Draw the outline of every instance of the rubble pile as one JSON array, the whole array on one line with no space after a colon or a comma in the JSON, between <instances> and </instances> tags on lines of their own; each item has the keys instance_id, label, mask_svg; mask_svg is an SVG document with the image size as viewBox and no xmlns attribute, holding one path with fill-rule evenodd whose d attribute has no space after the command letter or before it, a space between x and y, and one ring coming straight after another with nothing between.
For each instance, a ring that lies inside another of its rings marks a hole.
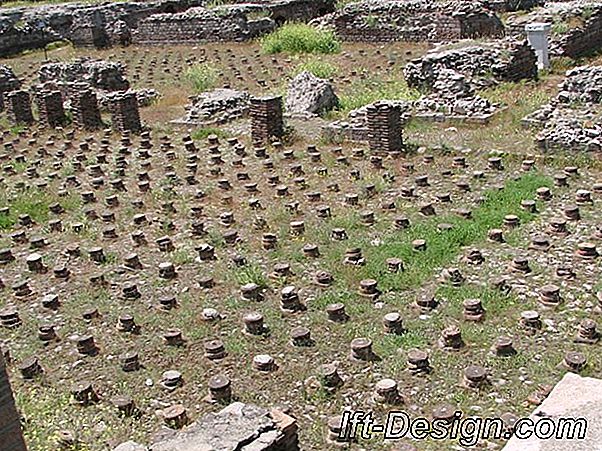
<instances>
[{"instance_id":1,"label":"rubble pile","mask_svg":"<svg viewBox=\"0 0 602 451\"><path fill-rule=\"evenodd\" d=\"M298 427L295 419L277 409L268 410L254 405L235 402L216 413L209 413L180 431L165 428L157 433L151 449L155 451L211 450L232 451L246 449L260 451L278 450L285 451L294 451L299 449L297 432ZM150 449L145 446L130 441L119 446L113 451L144 451Z\"/></svg>"},{"instance_id":2,"label":"rubble pile","mask_svg":"<svg viewBox=\"0 0 602 451\"><path fill-rule=\"evenodd\" d=\"M247 116L250 106L250 96L247 92L230 89L217 89L199 94L191 98L191 102L186 108L186 115L181 119L173 122L195 125L223 124Z\"/></svg>"},{"instance_id":3,"label":"rubble pile","mask_svg":"<svg viewBox=\"0 0 602 451\"><path fill-rule=\"evenodd\" d=\"M523 79L533 79L537 77L537 60L535 54L526 40L518 41L499 40L491 41L486 44L470 45L458 48L444 49L435 49L424 56L407 64L404 69L404 76L409 86L422 89L432 89L439 76L439 70L448 69L456 71L467 77L467 81L476 89L480 89L494 85L497 81L517 81Z\"/></svg>"},{"instance_id":4,"label":"rubble pile","mask_svg":"<svg viewBox=\"0 0 602 451\"><path fill-rule=\"evenodd\" d=\"M451 69L442 69L437 72L437 78L433 85L433 93L422 97L414 103L415 116L440 121L450 118L460 119L459 118L485 122L498 110L499 106L475 94L474 88L468 83L464 75Z\"/></svg>"},{"instance_id":5,"label":"rubble pile","mask_svg":"<svg viewBox=\"0 0 602 451\"><path fill-rule=\"evenodd\" d=\"M565 80L560 84L558 93L549 103L522 119L524 125L541 129L536 138L537 145L543 150L552 150L556 149L573 150L597 151L602 150L602 109L600 105L602 101L602 67L596 66L581 66L567 72Z\"/></svg>"},{"instance_id":6,"label":"rubble pile","mask_svg":"<svg viewBox=\"0 0 602 451\"><path fill-rule=\"evenodd\" d=\"M39 74L40 82L52 81L57 82L86 82L94 88L109 91L124 91L129 89L129 83L125 76L125 68L120 62L112 62L100 60L94 60L90 58L81 58L69 63L47 63L40 67Z\"/></svg>"}]
</instances>

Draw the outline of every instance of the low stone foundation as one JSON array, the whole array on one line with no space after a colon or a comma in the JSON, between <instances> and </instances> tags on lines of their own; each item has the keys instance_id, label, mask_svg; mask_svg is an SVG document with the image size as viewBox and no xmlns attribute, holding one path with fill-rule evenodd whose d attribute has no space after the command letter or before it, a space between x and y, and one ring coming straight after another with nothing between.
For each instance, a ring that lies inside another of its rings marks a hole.
<instances>
[{"instance_id":1,"label":"low stone foundation","mask_svg":"<svg viewBox=\"0 0 602 451\"><path fill-rule=\"evenodd\" d=\"M370 132L368 126L368 110L374 104L369 104L358 109L351 111L346 120L331 122L322 128L322 136L326 139L335 142L343 140L360 141L368 141ZM401 129L409 121L411 114L411 103L402 101L385 101L389 104L400 110L399 123Z\"/></svg>"},{"instance_id":2,"label":"low stone foundation","mask_svg":"<svg viewBox=\"0 0 602 451\"><path fill-rule=\"evenodd\" d=\"M550 102L531 114L523 118L522 122L525 126L540 129L536 137L536 144L543 151L563 150L568 151L602 151L602 92L598 89L602 82L602 68L598 66L581 66L567 72L566 79L559 85L559 93Z\"/></svg>"},{"instance_id":3,"label":"low stone foundation","mask_svg":"<svg viewBox=\"0 0 602 451\"><path fill-rule=\"evenodd\" d=\"M206 126L218 124L224 124L247 116L249 111L250 103L250 96L247 92L228 89L215 89L215 90L203 93L191 98L191 103L187 107L187 111L186 116L173 122L179 124L202 126Z\"/></svg>"}]
</instances>

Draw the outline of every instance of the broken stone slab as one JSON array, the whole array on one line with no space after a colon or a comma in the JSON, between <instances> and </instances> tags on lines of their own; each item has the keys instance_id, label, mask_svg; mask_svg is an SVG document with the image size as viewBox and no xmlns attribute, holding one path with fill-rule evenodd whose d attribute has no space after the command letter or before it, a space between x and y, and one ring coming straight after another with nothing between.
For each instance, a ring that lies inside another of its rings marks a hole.
<instances>
[{"instance_id":1,"label":"broken stone slab","mask_svg":"<svg viewBox=\"0 0 602 451\"><path fill-rule=\"evenodd\" d=\"M191 103L186 107L187 113L183 118L173 121L175 123L194 125L198 125L221 124L236 120L247 116L250 108L250 96L247 92L230 89L216 89L198 95L191 98Z\"/></svg>"},{"instance_id":2,"label":"broken stone slab","mask_svg":"<svg viewBox=\"0 0 602 451\"><path fill-rule=\"evenodd\" d=\"M337 106L339 101L330 82L329 81L318 77L307 71L302 71L289 82L285 107L288 114L293 114L306 115L304 114L317 115L329 111Z\"/></svg>"},{"instance_id":3,"label":"broken stone slab","mask_svg":"<svg viewBox=\"0 0 602 451\"><path fill-rule=\"evenodd\" d=\"M150 451L257 451L277 449L285 451L291 451L298 450L297 427L296 420L276 409L269 410L253 405L236 402L226 407L217 413L210 413L180 431L176 431L164 428L155 435L154 442L150 447Z\"/></svg>"},{"instance_id":4,"label":"broken stone slab","mask_svg":"<svg viewBox=\"0 0 602 451\"><path fill-rule=\"evenodd\" d=\"M556 420L560 418L585 418L587 422L586 438L582 440L574 439L559 440L552 438L542 441L534 436L528 439L520 439L516 437L512 437L502 451L590 451L598 448L602 440L602 380L589 377L583 377L568 371L544 401L529 417L536 423L547 417Z\"/></svg>"}]
</instances>

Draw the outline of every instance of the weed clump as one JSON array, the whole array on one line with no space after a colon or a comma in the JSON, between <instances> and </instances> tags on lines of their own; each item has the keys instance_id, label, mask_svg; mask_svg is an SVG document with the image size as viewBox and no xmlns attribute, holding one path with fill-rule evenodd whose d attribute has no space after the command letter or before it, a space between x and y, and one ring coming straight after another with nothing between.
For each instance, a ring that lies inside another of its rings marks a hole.
<instances>
[{"instance_id":1,"label":"weed clump","mask_svg":"<svg viewBox=\"0 0 602 451\"><path fill-rule=\"evenodd\" d=\"M270 54L281 53L298 54L302 53L325 54L339 53L341 46L335 36L334 32L320 29L306 24L296 23L288 23L276 30L261 39L261 47L264 53Z\"/></svg>"},{"instance_id":2,"label":"weed clump","mask_svg":"<svg viewBox=\"0 0 602 451\"><path fill-rule=\"evenodd\" d=\"M311 73L315 76L319 78L326 79L330 79L337 71L337 67L330 63L316 59L312 59L303 62L294 68L292 75L293 77L297 75L302 72L306 71Z\"/></svg>"},{"instance_id":3,"label":"weed clump","mask_svg":"<svg viewBox=\"0 0 602 451\"><path fill-rule=\"evenodd\" d=\"M215 87L218 79L218 74L217 69L207 64L199 64L189 68L185 73L184 77L187 82L196 93L202 93Z\"/></svg>"}]
</instances>

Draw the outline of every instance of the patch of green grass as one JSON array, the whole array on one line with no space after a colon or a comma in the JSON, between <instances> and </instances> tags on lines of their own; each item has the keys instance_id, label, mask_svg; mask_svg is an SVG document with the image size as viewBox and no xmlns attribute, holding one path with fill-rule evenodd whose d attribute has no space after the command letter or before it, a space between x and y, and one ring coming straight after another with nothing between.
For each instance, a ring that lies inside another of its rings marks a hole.
<instances>
[{"instance_id":1,"label":"patch of green grass","mask_svg":"<svg viewBox=\"0 0 602 451\"><path fill-rule=\"evenodd\" d=\"M332 31L322 30L307 24L299 23L287 23L271 33L263 37L260 41L261 47L263 52L269 54L281 53L298 54L306 53L323 54L339 53L341 47L339 42Z\"/></svg>"},{"instance_id":2,"label":"patch of green grass","mask_svg":"<svg viewBox=\"0 0 602 451\"><path fill-rule=\"evenodd\" d=\"M244 266L237 268L233 271L233 278L237 284L241 286L250 283L254 283L263 288L268 287L268 280L265 275L261 267L256 264L249 263Z\"/></svg>"},{"instance_id":3,"label":"patch of green grass","mask_svg":"<svg viewBox=\"0 0 602 451\"><path fill-rule=\"evenodd\" d=\"M53 202L49 194L36 189L29 189L12 196L5 192L0 192L0 205L10 207L10 211L8 215L0 215L0 230L6 230L12 228L18 219L19 215L24 214L28 214L35 223L43 223L47 221L48 217L49 205Z\"/></svg>"},{"instance_id":4,"label":"patch of green grass","mask_svg":"<svg viewBox=\"0 0 602 451\"><path fill-rule=\"evenodd\" d=\"M198 141L207 139L207 137L211 135L215 135L221 138L225 138L229 136L227 132L219 128L209 127L204 127L194 130L191 134L192 139Z\"/></svg>"},{"instance_id":5,"label":"patch of green grass","mask_svg":"<svg viewBox=\"0 0 602 451\"><path fill-rule=\"evenodd\" d=\"M386 80L376 77L372 77L353 83L349 90L348 90L340 96L340 111L345 114L352 110L356 109L379 100L403 100L412 101L417 100L420 96L419 91L409 87L403 77L395 77L390 80Z\"/></svg>"},{"instance_id":6,"label":"patch of green grass","mask_svg":"<svg viewBox=\"0 0 602 451\"><path fill-rule=\"evenodd\" d=\"M294 68L292 72L293 77L297 75L302 72L306 71L311 73L317 77L325 79L331 78L338 70L336 66L328 62L317 59L311 59L301 63Z\"/></svg>"},{"instance_id":7,"label":"patch of green grass","mask_svg":"<svg viewBox=\"0 0 602 451\"><path fill-rule=\"evenodd\" d=\"M552 25L551 30L554 34L562 35L565 34L570 31L571 27L570 26L567 22L563 21L559 22L556 22Z\"/></svg>"},{"instance_id":8,"label":"patch of green grass","mask_svg":"<svg viewBox=\"0 0 602 451\"><path fill-rule=\"evenodd\" d=\"M451 263L464 247L486 240L488 230L500 227L505 215L514 214L518 216L522 224L534 219L535 215L520 209L521 200L534 198L536 189L543 186L551 187L551 180L547 177L535 173L525 175L519 179L507 182L503 190L493 190L485 193L485 202L472 212L473 219L465 219L458 216L435 217L424 220L403 231L383 235L380 246L368 246L368 243L356 243L361 247L366 249L366 266L362 268L363 277L379 280L379 286L385 291L397 291L420 286L433 275L434 271ZM396 275L387 271L385 260L390 257L400 257L405 263L405 271ZM427 243L426 250L418 252L413 250L412 243L416 239L424 239ZM441 223L448 223L453 225L452 229L442 233L437 226Z\"/></svg>"},{"instance_id":9,"label":"patch of green grass","mask_svg":"<svg viewBox=\"0 0 602 451\"><path fill-rule=\"evenodd\" d=\"M588 5L584 6L581 13L581 17L585 20L587 20L593 16L596 11L596 8L592 5Z\"/></svg>"},{"instance_id":10,"label":"patch of green grass","mask_svg":"<svg viewBox=\"0 0 602 451\"><path fill-rule=\"evenodd\" d=\"M184 75L185 80L196 93L201 93L214 88L218 80L218 71L214 66L207 64L198 64L187 69Z\"/></svg>"}]
</instances>

